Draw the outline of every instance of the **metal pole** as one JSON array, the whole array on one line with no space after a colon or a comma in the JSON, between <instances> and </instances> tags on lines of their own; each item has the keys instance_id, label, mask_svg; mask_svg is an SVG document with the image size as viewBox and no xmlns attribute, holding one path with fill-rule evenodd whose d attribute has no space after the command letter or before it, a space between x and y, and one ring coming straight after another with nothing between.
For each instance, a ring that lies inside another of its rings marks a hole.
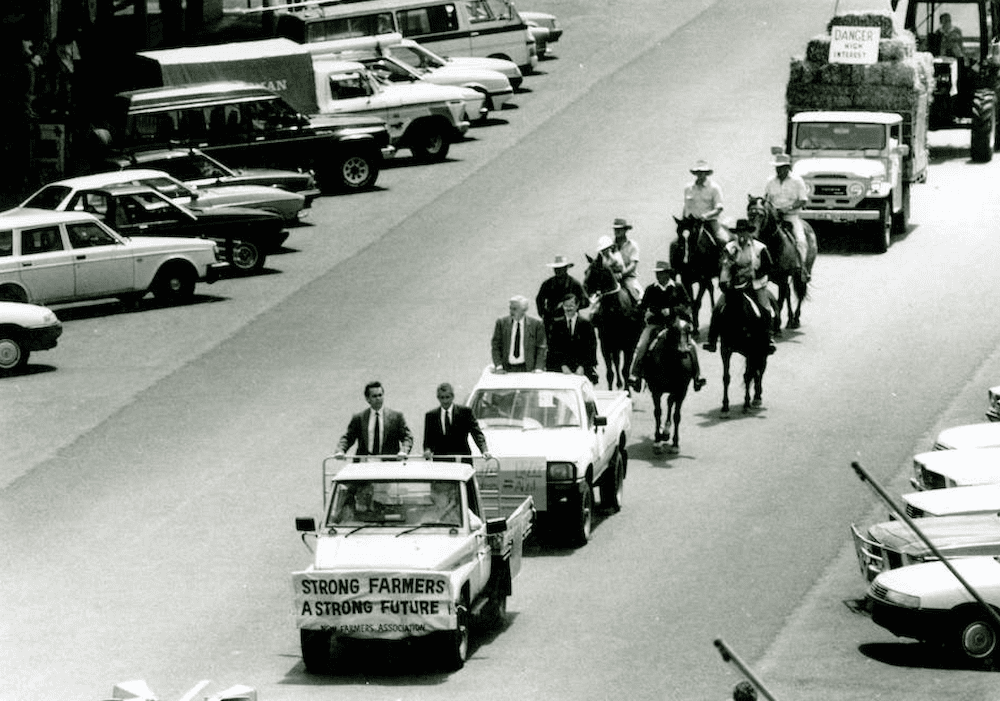
<instances>
[{"instance_id":1,"label":"metal pole","mask_svg":"<svg viewBox=\"0 0 1000 701\"><path fill-rule=\"evenodd\" d=\"M732 662L769 701L777 701L763 683L729 646L720 638L714 639L714 644L720 653L724 662Z\"/></svg>"},{"instance_id":2,"label":"metal pole","mask_svg":"<svg viewBox=\"0 0 1000 701\"><path fill-rule=\"evenodd\" d=\"M1000 614L982 598L979 594L957 571L947 558L926 536L922 531L906 513L898 507L880 484L874 480L857 460L850 464L861 480L869 484L872 488L924 543L977 602L984 607L993 620L998 633L1000 633Z\"/></svg>"}]
</instances>

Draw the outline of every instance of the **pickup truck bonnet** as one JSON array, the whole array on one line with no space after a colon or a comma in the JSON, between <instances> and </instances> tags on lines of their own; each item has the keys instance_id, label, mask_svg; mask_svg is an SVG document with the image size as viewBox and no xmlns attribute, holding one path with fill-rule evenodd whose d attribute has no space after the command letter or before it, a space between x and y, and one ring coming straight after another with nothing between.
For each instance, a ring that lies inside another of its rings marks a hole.
<instances>
[{"instance_id":1,"label":"pickup truck bonnet","mask_svg":"<svg viewBox=\"0 0 1000 701\"><path fill-rule=\"evenodd\" d=\"M973 486L919 491L901 495L903 501L926 514L935 515L962 514L1000 512L1000 485L989 484Z\"/></svg>"},{"instance_id":2,"label":"pickup truck bonnet","mask_svg":"<svg viewBox=\"0 0 1000 701\"><path fill-rule=\"evenodd\" d=\"M919 524L922 531L936 547L946 553L952 549L994 544L1000 549L1000 519L995 515L929 517L920 519ZM920 538L902 521L890 521L873 526L870 532L872 536L894 550L911 554L930 554L928 549Z\"/></svg>"},{"instance_id":3,"label":"pickup truck bonnet","mask_svg":"<svg viewBox=\"0 0 1000 701\"><path fill-rule=\"evenodd\" d=\"M816 177L821 177L825 175L833 175L861 178L886 177L886 168L881 160L860 157L854 158L830 158L816 157L814 158L798 158L794 163L793 172L803 178Z\"/></svg>"},{"instance_id":4,"label":"pickup truck bonnet","mask_svg":"<svg viewBox=\"0 0 1000 701\"><path fill-rule=\"evenodd\" d=\"M373 553L378 553L378 568L447 571L471 560L474 549L469 547L469 536L451 535L442 527L424 528L400 535L411 527L402 528L371 527L350 534L351 529L341 531L335 536L321 536L316 543L315 568L322 570L332 570L369 567L373 564Z\"/></svg>"},{"instance_id":5,"label":"pickup truck bonnet","mask_svg":"<svg viewBox=\"0 0 1000 701\"><path fill-rule=\"evenodd\" d=\"M545 455L549 461L561 461L574 462L581 458L581 446L591 445L592 439L588 439L588 431L582 428L540 429L506 429L484 429L488 444L494 454L506 456L511 455Z\"/></svg>"}]
</instances>

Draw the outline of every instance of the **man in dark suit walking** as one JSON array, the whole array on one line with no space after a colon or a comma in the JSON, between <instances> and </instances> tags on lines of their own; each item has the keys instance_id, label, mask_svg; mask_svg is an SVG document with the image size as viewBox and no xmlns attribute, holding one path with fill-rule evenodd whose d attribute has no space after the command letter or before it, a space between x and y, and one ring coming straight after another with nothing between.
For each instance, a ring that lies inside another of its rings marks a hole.
<instances>
[{"instance_id":1,"label":"man in dark suit walking","mask_svg":"<svg viewBox=\"0 0 1000 701\"><path fill-rule=\"evenodd\" d=\"M550 328L549 348L547 358L547 367L548 371L585 375L595 385L598 380L596 368L597 364L597 344L595 331L592 323L579 315L576 295L568 292L562 301L563 316L555 318Z\"/></svg>"},{"instance_id":2,"label":"man in dark suit walking","mask_svg":"<svg viewBox=\"0 0 1000 701\"><path fill-rule=\"evenodd\" d=\"M545 331L543 323L538 319L527 316L529 302L526 297L518 295L511 298L509 304L510 314L497 320L491 342L492 360L496 372L540 372L544 370L547 350Z\"/></svg>"},{"instance_id":3,"label":"man in dark suit walking","mask_svg":"<svg viewBox=\"0 0 1000 701\"><path fill-rule=\"evenodd\" d=\"M413 444L413 436L401 412L384 408L384 389L379 381L372 381L365 386L365 397L370 407L352 416L346 432L339 440L335 457L342 458L353 444L357 444L356 455L394 455L404 458L410 451Z\"/></svg>"},{"instance_id":4,"label":"man in dark suit walking","mask_svg":"<svg viewBox=\"0 0 1000 701\"><path fill-rule=\"evenodd\" d=\"M477 447L486 459L490 457L486 439L470 408L454 403L454 391L451 383L441 383L436 390L439 407L427 412L425 418L423 441L423 453L426 460L436 456L472 456L469 440L470 435Z\"/></svg>"}]
</instances>

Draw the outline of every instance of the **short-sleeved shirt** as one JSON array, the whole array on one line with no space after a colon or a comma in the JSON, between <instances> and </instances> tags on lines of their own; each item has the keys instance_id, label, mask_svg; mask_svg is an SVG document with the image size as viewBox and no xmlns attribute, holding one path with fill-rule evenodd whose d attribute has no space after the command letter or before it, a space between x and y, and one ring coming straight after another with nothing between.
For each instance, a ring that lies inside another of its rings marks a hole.
<instances>
[{"instance_id":1,"label":"short-sleeved shirt","mask_svg":"<svg viewBox=\"0 0 1000 701\"><path fill-rule=\"evenodd\" d=\"M722 195L721 188L712 180L707 178L703 186L697 186L696 180L685 187L683 217L694 216L702 217L708 212L722 206Z\"/></svg>"},{"instance_id":2,"label":"short-sleeved shirt","mask_svg":"<svg viewBox=\"0 0 1000 701\"><path fill-rule=\"evenodd\" d=\"M804 181L800 176L791 173L782 181L775 176L768 181L765 188L765 197L778 209L788 211L798 200L808 200L808 191Z\"/></svg>"},{"instance_id":3,"label":"short-sleeved shirt","mask_svg":"<svg viewBox=\"0 0 1000 701\"><path fill-rule=\"evenodd\" d=\"M633 240L627 239L619 246L616 241L615 248L620 255L625 269L627 268L634 262L638 263L639 257L639 247ZM636 271L630 272L630 276L636 276Z\"/></svg>"}]
</instances>

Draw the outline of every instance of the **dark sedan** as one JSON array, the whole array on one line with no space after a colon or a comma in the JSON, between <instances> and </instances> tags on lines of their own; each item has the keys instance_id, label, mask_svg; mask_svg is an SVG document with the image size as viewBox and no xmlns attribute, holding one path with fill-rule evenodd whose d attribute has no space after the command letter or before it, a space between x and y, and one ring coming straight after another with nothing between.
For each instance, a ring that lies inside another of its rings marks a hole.
<instances>
[{"instance_id":1,"label":"dark sedan","mask_svg":"<svg viewBox=\"0 0 1000 701\"><path fill-rule=\"evenodd\" d=\"M93 214L124 236L140 236L199 237L217 241L225 258L234 268L244 273L259 271L263 267L267 254L278 251L288 236L279 215L254 209L235 207L221 207L203 210L192 210L174 202L158 191L146 186L127 184L79 190L59 208L69 211L85 211Z\"/></svg>"},{"instance_id":2,"label":"dark sedan","mask_svg":"<svg viewBox=\"0 0 1000 701\"><path fill-rule=\"evenodd\" d=\"M108 160L104 165L115 170L147 168L165 171L186 184L198 187L207 187L219 185L255 185L276 187L303 195L308 208L320 193L313 173L288 170L261 168L247 168L233 169L196 148L185 149L156 149L135 152Z\"/></svg>"}]
</instances>

